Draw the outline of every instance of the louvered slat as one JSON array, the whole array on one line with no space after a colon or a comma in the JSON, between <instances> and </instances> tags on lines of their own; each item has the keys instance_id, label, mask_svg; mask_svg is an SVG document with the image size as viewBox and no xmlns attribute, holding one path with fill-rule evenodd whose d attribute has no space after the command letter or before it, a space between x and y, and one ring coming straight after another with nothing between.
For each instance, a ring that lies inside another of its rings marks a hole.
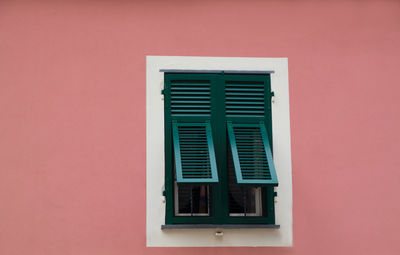
<instances>
[{"instance_id":1,"label":"louvered slat","mask_svg":"<svg viewBox=\"0 0 400 255\"><path fill-rule=\"evenodd\" d=\"M211 111L210 108L210 81L206 80L194 81L196 80L172 80L170 86L171 92L171 116L210 116Z\"/></svg>"},{"instance_id":2,"label":"louvered slat","mask_svg":"<svg viewBox=\"0 0 400 255\"><path fill-rule=\"evenodd\" d=\"M226 101L226 113L227 117L263 117L265 113L264 104L265 97L264 84L262 81L226 81L225 91Z\"/></svg>"},{"instance_id":3,"label":"louvered slat","mask_svg":"<svg viewBox=\"0 0 400 255\"><path fill-rule=\"evenodd\" d=\"M267 135L266 129L263 123L255 124L240 124L229 122L227 124L230 147L232 155L237 181L240 184L253 184L278 186L277 178L273 161L272 154Z\"/></svg>"},{"instance_id":4,"label":"louvered slat","mask_svg":"<svg viewBox=\"0 0 400 255\"><path fill-rule=\"evenodd\" d=\"M181 123L173 122L172 126L176 172L177 179L177 183L205 183L218 182L218 178L214 147L210 122L202 123Z\"/></svg>"}]
</instances>

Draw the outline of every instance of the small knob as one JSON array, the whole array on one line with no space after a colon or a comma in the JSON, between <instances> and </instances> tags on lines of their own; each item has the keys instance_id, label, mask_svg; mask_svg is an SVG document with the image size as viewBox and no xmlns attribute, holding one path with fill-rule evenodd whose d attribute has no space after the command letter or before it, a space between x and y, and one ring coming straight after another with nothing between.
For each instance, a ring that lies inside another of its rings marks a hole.
<instances>
[{"instance_id":1,"label":"small knob","mask_svg":"<svg viewBox=\"0 0 400 255\"><path fill-rule=\"evenodd\" d=\"M223 231L216 231L215 234L216 237L223 237Z\"/></svg>"}]
</instances>

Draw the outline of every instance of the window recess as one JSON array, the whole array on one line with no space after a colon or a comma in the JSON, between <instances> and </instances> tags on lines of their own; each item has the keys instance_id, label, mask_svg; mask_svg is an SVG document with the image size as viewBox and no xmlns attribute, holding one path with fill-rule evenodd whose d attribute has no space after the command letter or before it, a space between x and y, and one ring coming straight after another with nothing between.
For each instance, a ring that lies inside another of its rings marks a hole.
<instances>
[{"instance_id":1,"label":"window recess","mask_svg":"<svg viewBox=\"0 0 400 255\"><path fill-rule=\"evenodd\" d=\"M165 115L165 164L166 226L171 225L196 224L214 226L253 225L268 226L275 224L274 203L274 186L278 186L272 155L271 89L269 73L234 73L216 72L212 73L166 72L164 76Z\"/></svg>"}]
</instances>

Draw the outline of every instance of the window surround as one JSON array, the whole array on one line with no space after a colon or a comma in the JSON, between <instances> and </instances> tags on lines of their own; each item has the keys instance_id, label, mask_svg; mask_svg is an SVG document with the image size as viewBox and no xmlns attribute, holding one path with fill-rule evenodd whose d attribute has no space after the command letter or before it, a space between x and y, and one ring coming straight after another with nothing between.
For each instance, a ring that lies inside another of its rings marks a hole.
<instances>
[{"instance_id":1,"label":"window surround","mask_svg":"<svg viewBox=\"0 0 400 255\"><path fill-rule=\"evenodd\" d=\"M227 246L292 246L292 187L291 164L290 136L289 98L287 58L242 58L220 57L192 57L170 56L147 56L146 91L146 240L147 246L158 247L195 247L206 246L210 247ZM280 225L279 229L248 228L244 229L227 228L222 230L218 228L186 229L169 229L161 230L161 225L165 224L165 199L162 195L164 184L164 104L161 92L164 85L164 76L163 69L210 71L228 70L251 72L271 72L271 87L275 94L272 106L272 118L274 161L279 181L279 186L275 188L278 194L275 205L275 214L276 224ZM215 234L219 231L224 231L223 237Z\"/></svg>"}]
</instances>

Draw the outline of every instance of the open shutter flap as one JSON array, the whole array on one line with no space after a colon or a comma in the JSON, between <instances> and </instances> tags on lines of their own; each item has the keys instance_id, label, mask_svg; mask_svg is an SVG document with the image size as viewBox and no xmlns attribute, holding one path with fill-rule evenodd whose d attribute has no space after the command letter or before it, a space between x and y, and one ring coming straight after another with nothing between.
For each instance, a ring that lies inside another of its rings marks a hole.
<instances>
[{"instance_id":1,"label":"open shutter flap","mask_svg":"<svg viewBox=\"0 0 400 255\"><path fill-rule=\"evenodd\" d=\"M218 178L214 147L210 122L200 123L177 123L175 120L172 124L173 137L175 160L177 183L213 183L218 182Z\"/></svg>"},{"instance_id":2,"label":"open shutter flap","mask_svg":"<svg viewBox=\"0 0 400 255\"><path fill-rule=\"evenodd\" d=\"M240 184L268 185L273 186L277 186L278 182L272 156L272 152L269 144L268 137L264 123L254 124L239 124L228 122L227 125L228 132L231 151L236 175L237 181Z\"/></svg>"}]
</instances>

